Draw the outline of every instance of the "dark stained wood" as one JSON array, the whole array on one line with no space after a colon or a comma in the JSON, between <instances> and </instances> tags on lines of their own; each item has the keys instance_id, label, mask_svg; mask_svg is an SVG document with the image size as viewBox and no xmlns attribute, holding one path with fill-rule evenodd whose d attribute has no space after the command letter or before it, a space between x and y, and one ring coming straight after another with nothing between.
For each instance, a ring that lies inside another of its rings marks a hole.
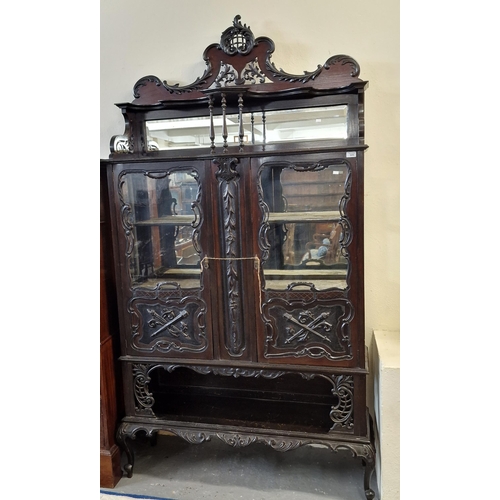
<instances>
[{"instance_id":1,"label":"dark stained wood","mask_svg":"<svg viewBox=\"0 0 500 500\"><path fill-rule=\"evenodd\" d=\"M118 355L117 345L119 345L116 306L116 292L114 284L113 260L111 248L108 200L105 169L101 169L101 201L100 244L100 418L100 487L114 488L122 475L120 453L115 441L115 437L119 420L122 416L121 401L121 389L117 390L117 376L118 368L116 362ZM119 383L121 387L121 380L118 374Z\"/></svg>"},{"instance_id":2,"label":"dark stained wood","mask_svg":"<svg viewBox=\"0 0 500 500\"><path fill-rule=\"evenodd\" d=\"M281 451L312 443L324 444L334 451L345 447L365 464L365 493L368 500L375 496L369 485L376 458L366 406L366 358L365 354L363 232L364 91L368 83L360 79L357 61L346 55L334 56L314 71L294 76L279 69L270 61L275 45L268 37L256 37L237 15L218 43L205 49L206 72L190 85L179 87L149 75L136 82L133 102L119 104L125 120L125 134L111 138L110 159L102 161L107 174L113 242L125 411L116 439L127 456L126 475L133 474L134 451L130 441L140 431L153 438L159 430L169 431L195 444L216 436L234 447L261 441ZM244 145L241 123L234 141L228 138L227 115L327 106L347 105L347 139ZM147 143L146 121L178 118L199 117L207 118L206 147L163 151ZM285 261L283 247L293 226L311 255L331 237L334 250L324 262ZM277 281L289 271L294 276L288 286L269 286L269 269ZM222 120L220 146L214 145L214 118ZM317 270L332 281L330 286L313 286ZM110 431L117 414L111 410L101 425ZM179 265L180 250L190 251L191 264ZM182 192L187 186L197 194L186 202ZM342 172L338 182L329 181L335 168ZM112 359L109 353L102 360L106 374ZM110 456L114 453L111 438L104 443Z\"/></svg>"}]
</instances>

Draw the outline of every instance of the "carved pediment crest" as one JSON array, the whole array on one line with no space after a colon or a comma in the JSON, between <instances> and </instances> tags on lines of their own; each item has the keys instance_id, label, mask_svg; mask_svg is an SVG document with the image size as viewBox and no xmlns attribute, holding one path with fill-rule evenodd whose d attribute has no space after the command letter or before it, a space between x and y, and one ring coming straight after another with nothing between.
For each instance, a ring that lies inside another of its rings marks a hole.
<instances>
[{"instance_id":1,"label":"carved pediment crest","mask_svg":"<svg viewBox=\"0 0 500 500\"><path fill-rule=\"evenodd\" d=\"M233 25L225 30L222 34L220 42L220 47L226 54L231 55L238 53L242 55L247 55L253 48L255 44L255 38L249 26L244 25L240 23L241 15L236 15L233 21Z\"/></svg>"}]
</instances>

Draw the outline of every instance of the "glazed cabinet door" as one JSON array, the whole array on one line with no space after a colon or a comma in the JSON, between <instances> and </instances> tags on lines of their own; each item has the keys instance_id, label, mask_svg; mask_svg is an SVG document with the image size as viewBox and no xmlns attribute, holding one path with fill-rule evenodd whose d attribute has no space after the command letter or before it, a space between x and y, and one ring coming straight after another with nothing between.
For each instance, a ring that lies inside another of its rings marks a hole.
<instances>
[{"instance_id":1,"label":"glazed cabinet door","mask_svg":"<svg viewBox=\"0 0 500 500\"><path fill-rule=\"evenodd\" d=\"M362 207L357 200L363 199L357 159L363 152L335 152L318 155L283 156L254 159L252 163L252 181L256 187L253 201L258 207L252 228L257 244L255 251L260 259L260 320L258 324L258 361L301 364L347 366L364 366L363 338L362 281Z\"/></svg>"},{"instance_id":2,"label":"glazed cabinet door","mask_svg":"<svg viewBox=\"0 0 500 500\"><path fill-rule=\"evenodd\" d=\"M210 183L205 182L206 162L197 160L115 165L111 173L114 199L114 215L119 257L119 272L122 298L120 316L122 324L122 352L126 355L211 358L213 353L211 309L211 298L208 288L210 270L200 266L204 257L211 252L211 232Z\"/></svg>"}]
</instances>

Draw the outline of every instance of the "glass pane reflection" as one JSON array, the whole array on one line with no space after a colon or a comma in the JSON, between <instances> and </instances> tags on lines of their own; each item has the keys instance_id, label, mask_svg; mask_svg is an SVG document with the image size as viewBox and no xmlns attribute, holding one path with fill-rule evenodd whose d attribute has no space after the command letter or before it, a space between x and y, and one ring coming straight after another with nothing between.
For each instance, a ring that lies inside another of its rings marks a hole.
<instances>
[{"instance_id":1,"label":"glass pane reflection","mask_svg":"<svg viewBox=\"0 0 500 500\"><path fill-rule=\"evenodd\" d=\"M243 131L245 144L273 144L291 141L306 141L322 139L347 139L347 105L313 108L243 113ZM210 118L207 116L178 119L146 121L148 143L149 150L166 150L190 148L210 147ZM228 114L226 118L229 145L234 144L239 145L239 118L237 114ZM223 144L222 134L223 116L214 116L215 136L215 145L219 147Z\"/></svg>"},{"instance_id":2,"label":"glass pane reflection","mask_svg":"<svg viewBox=\"0 0 500 500\"><path fill-rule=\"evenodd\" d=\"M195 248L193 238L193 227L196 217L193 207L198 195L199 186L194 176L188 172L178 171L160 178L148 176L143 173L126 173L123 188L124 203L130 208L128 222L133 226L133 248L129 260L130 275L133 283L149 286L153 286L160 282L173 282L184 288L200 287L199 255Z\"/></svg>"},{"instance_id":3,"label":"glass pane reflection","mask_svg":"<svg viewBox=\"0 0 500 500\"><path fill-rule=\"evenodd\" d=\"M306 282L314 285L316 289L337 288L345 288L348 262L341 252L343 235L339 205L344 194L348 168L342 165L331 165L308 171L303 171L289 167L279 166L264 167L261 172L261 184L263 196L268 209L268 228L265 239L269 249L269 256L264 265L264 274L267 289L286 289L291 283Z\"/></svg>"}]
</instances>

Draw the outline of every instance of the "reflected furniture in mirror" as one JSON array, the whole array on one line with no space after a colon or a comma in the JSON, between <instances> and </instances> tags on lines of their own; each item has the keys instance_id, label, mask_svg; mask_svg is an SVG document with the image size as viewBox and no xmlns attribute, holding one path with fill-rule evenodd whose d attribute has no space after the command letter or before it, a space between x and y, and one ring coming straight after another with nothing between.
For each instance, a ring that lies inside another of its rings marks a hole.
<instances>
[{"instance_id":1,"label":"reflected furniture in mirror","mask_svg":"<svg viewBox=\"0 0 500 500\"><path fill-rule=\"evenodd\" d=\"M189 86L178 86L148 75L135 83L133 102L118 104L125 121L125 133L112 137L110 158L101 161L107 170L118 295L125 413L116 438L127 455L126 474L133 474L134 450L131 441L141 431L152 437L159 431L168 431L194 444L217 438L237 447L263 442L281 452L315 443L336 451L347 450L365 466L364 487L366 498L375 498L370 483L375 458L370 419L366 405L367 360L364 341L363 228L364 93L368 83L360 79L358 62L346 55L333 56L314 71L296 75L286 73L271 62L274 44L268 37L256 37L238 17L204 53L206 72Z\"/></svg>"}]
</instances>

